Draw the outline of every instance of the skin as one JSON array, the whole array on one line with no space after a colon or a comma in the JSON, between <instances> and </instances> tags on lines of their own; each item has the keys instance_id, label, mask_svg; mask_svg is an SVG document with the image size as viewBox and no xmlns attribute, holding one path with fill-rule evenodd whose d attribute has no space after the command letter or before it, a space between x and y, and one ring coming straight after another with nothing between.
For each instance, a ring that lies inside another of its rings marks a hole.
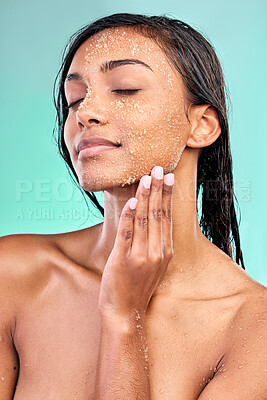
<instances>
[{"instance_id":1,"label":"skin","mask_svg":"<svg viewBox=\"0 0 267 400\"><path fill-rule=\"evenodd\" d=\"M147 57L147 46L142 36L127 32L127 40L123 44L119 33L122 29L118 30L111 41L111 35L97 35L83 44L75 54L69 73L78 72L86 79L85 83L73 81L66 84L66 95L68 104L85 96L89 76L92 83L86 102L86 107L81 103L70 111L65 127L65 140L80 183L84 189L93 191L104 190L104 206L106 215L97 246L95 247L96 255L106 261L113 247L122 209L126 201L136 193L137 183L126 185L129 180L140 180L143 175L149 174L155 165L162 165L164 173L173 172L178 183L173 195L173 202L178 205L173 211L173 228L174 246L179 248L179 261L182 261L182 254L188 261L188 248L184 250L184 243L197 242L201 239L205 241L198 224L195 202L195 189L196 167L200 147L211 144L221 134L216 114L210 106L190 107L193 120L190 124L185 114L185 99L184 88L180 76L169 64L159 48L150 41L150 51ZM121 143L122 147L115 151L105 153L89 160L79 161L75 148L80 139L91 135L101 136ZM132 58L132 46L140 60L149 63L154 72L142 66L123 66L107 74L99 73L100 64L107 60ZM141 87L140 93L131 96L123 96L109 91L122 88L130 82L130 88ZM211 126L209 134L204 130L207 123ZM176 270L177 260L173 259L174 270ZM178 162L182 152L183 156L178 169ZM95 60L89 66L86 60ZM90 101L93 97L94 107L90 106ZM166 75L170 83L166 86ZM193 253L190 262L196 257ZM169 264L168 272L173 269ZM115 166L110 171L109 165ZM205 111L203 120L199 121ZM109 136L106 132L113 132ZM88 52L88 47L93 49ZM186 143L192 148L186 147Z\"/></svg>"},{"instance_id":2,"label":"skin","mask_svg":"<svg viewBox=\"0 0 267 400\"><path fill-rule=\"evenodd\" d=\"M65 89L68 104L81 99L70 111L65 126L64 137L81 186L88 191L104 191L105 222L84 230L56 235L12 235L0 239L1 260L0 363L1 389L0 400L11 399L19 372L19 379L14 399L102 399L111 398L124 399L126 389L128 399L190 399L264 399L266 389L263 363L266 292L264 287L250 278L234 261L209 241L201 232L196 211L196 184L197 162L200 150L214 142L221 133L216 111L208 105L195 106L189 105L181 78L154 42L128 29L120 28L101 32L88 40L77 50L68 73L78 73L83 79L66 82ZM80 140L91 136L100 136L120 143L121 147L84 159L79 159L76 148ZM107 72L101 72L100 67L104 61L134 58L147 63L153 71L141 65L124 65ZM165 177L158 180L155 175L155 166L162 166ZM141 89L130 95L123 95L114 89ZM166 186L167 173L174 173L174 186ZM128 199L138 198L136 210L130 211ZM151 176L151 189L146 189L143 185L144 176Z\"/></svg>"}]
</instances>

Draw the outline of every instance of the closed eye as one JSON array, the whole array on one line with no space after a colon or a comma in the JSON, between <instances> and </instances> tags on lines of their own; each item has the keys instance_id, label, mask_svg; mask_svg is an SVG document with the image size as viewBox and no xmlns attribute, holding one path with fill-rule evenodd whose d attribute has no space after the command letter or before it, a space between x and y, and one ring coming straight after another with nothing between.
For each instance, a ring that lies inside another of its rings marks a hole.
<instances>
[{"instance_id":1,"label":"closed eye","mask_svg":"<svg viewBox=\"0 0 267 400\"><path fill-rule=\"evenodd\" d=\"M80 99L73 102L64 108L66 109L70 109L71 108L79 102L83 100L83 98Z\"/></svg>"},{"instance_id":2,"label":"closed eye","mask_svg":"<svg viewBox=\"0 0 267 400\"><path fill-rule=\"evenodd\" d=\"M115 89L117 90L112 90L112 92L121 93L119 94L127 95L131 95L141 90L139 89ZM80 99L75 101L69 104L69 105L65 107L65 109L69 109L76 105L78 103L84 99L82 98Z\"/></svg>"},{"instance_id":3,"label":"closed eye","mask_svg":"<svg viewBox=\"0 0 267 400\"><path fill-rule=\"evenodd\" d=\"M112 92L120 93L121 94L130 95L135 93L139 91L141 89L115 89L117 90L112 90Z\"/></svg>"}]
</instances>

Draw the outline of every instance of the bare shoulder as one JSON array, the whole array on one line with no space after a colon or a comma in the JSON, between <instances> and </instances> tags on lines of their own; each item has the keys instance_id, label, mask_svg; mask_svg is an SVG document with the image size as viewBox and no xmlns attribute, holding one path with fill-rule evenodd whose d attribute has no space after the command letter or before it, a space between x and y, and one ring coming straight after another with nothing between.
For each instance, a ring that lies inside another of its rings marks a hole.
<instances>
[{"instance_id":1,"label":"bare shoulder","mask_svg":"<svg viewBox=\"0 0 267 400\"><path fill-rule=\"evenodd\" d=\"M24 300L25 296L29 296L41 283L45 281L45 277L50 272L48 266L51 262L57 251L53 239L49 235L27 234L17 234L13 235L0 237L0 273L1 277L0 286L0 292L1 304L6 307L1 307L2 310L8 310L10 317L14 317L15 312L18 307L20 302Z\"/></svg>"},{"instance_id":2,"label":"bare shoulder","mask_svg":"<svg viewBox=\"0 0 267 400\"><path fill-rule=\"evenodd\" d=\"M267 315L267 288L251 278L247 287L244 292L242 304L236 313L235 321L236 333L233 337L235 344L233 351L236 352L235 347L240 351L244 351L244 348L248 346L248 342L256 351L257 347L259 351L264 348L263 344L265 343L265 351L267 350L266 346L267 342L266 338L267 331L266 327ZM250 349L245 349L248 355L251 351L247 352ZM241 341L242 347L240 345L241 336L243 340Z\"/></svg>"},{"instance_id":3,"label":"bare shoulder","mask_svg":"<svg viewBox=\"0 0 267 400\"><path fill-rule=\"evenodd\" d=\"M75 239L76 233L70 234L43 235L39 234L18 234L0 237L0 339L0 375L2 384L0 397L4 399L13 398L14 391L18 377L19 365L19 358L15 344L16 329L19 321L24 314L30 304L36 300L41 299L49 286L53 286L54 278L63 280L67 274L68 266L71 262L67 253L68 248L75 259L75 255L71 249L75 247ZM75 262L72 263L75 269Z\"/></svg>"},{"instance_id":4,"label":"bare shoulder","mask_svg":"<svg viewBox=\"0 0 267 400\"><path fill-rule=\"evenodd\" d=\"M56 275L60 279L75 273L77 268L82 267L81 269L86 270L85 262L86 256L90 250L93 228L90 227L83 230L57 234L16 234L0 237L0 300L1 304L0 311L0 322L6 326L13 332L15 328L15 320L21 306L30 301L44 290L51 282ZM86 253L81 250L86 248Z\"/></svg>"},{"instance_id":5,"label":"bare shoulder","mask_svg":"<svg viewBox=\"0 0 267 400\"><path fill-rule=\"evenodd\" d=\"M3 278L12 280L13 279L30 276L33 271L33 267L38 270L38 268L42 268L42 266L53 250L55 250L55 244L51 235L25 234L15 234L13 235L4 236L0 238L0 273Z\"/></svg>"},{"instance_id":6,"label":"bare shoulder","mask_svg":"<svg viewBox=\"0 0 267 400\"><path fill-rule=\"evenodd\" d=\"M64 267L71 263L74 265L78 264L83 265L83 255L82 248L90 245L90 236L93 229L87 228L86 230L76 231L59 234L17 234L0 237L0 272L1 276L0 285L0 298L5 298L8 300L11 296L13 304L15 297L18 301L24 295L28 296L32 292L45 284L49 279L51 274L56 269L64 270Z\"/></svg>"},{"instance_id":7,"label":"bare shoulder","mask_svg":"<svg viewBox=\"0 0 267 400\"><path fill-rule=\"evenodd\" d=\"M44 238L38 235L8 235L0 238L0 301L1 305L0 310L0 375L2 380L1 393L1 398L13 398L14 390L18 376L19 362L18 355L14 343L14 338L16 329L17 313L36 291L44 278L45 281L47 275L45 266L47 257L46 254L50 254L51 243Z\"/></svg>"},{"instance_id":8,"label":"bare shoulder","mask_svg":"<svg viewBox=\"0 0 267 400\"><path fill-rule=\"evenodd\" d=\"M257 399L262 400L267 398L266 366L267 344L267 331L266 327L267 313L267 288L254 280L244 271L238 269L231 274L234 290L233 295L229 297L234 305L234 313L226 333L225 342L226 343L224 356L222 357L216 373L213 378L205 388L198 399L203 400L207 400L211 398L215 398L219 400L232 400L241 398L245 398L251 400ZM230 265L228 273L232 270Z\"/></svg>"},{"instance_id":9,"label":"bare shoulder","mask_svg":"<svg viewBox=\"0 0 267 400\"><path fill-rule=\"evenodd\" d=\"M226 273L229 277L227 284L231 281L231 287L233 290L233 297L239 300L233 303L236 305L234 316L231 327L231 335L232 348L230 345L228 351L229 357L237 352L241 353L248 358L256 355L256 349L263 349L264 335L266 340L267 296L267 288L263 285L256 281L244 270L237 264L231 260L225 268ZM253 347L254 352L247 347Z\"/></svg>"}]
</instances>

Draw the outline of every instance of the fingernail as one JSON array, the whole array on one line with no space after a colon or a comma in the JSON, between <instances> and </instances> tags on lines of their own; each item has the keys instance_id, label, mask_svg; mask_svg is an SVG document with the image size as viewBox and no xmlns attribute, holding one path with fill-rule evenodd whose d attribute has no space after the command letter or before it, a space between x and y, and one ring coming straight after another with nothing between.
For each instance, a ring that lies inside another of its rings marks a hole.
<instances>
[{"instance_id":1,"label":"fingernail","mask_svg":"<svg viewBox=\"0 0 267 400\"><path fill-rule=\"evenodd\" d=\"M144 176L143 181L143 185L144 183L145 188L149 189L151 185L151 176Z\"/></svg>"},{"instance_id":2,"label":"fingernail","mask_svg":"<svg viewBox=\"0 0 267 400\"><path fill-rule=\"evenodd\" d=\"M163 177L163 168L160 166L156 166L155 169L155 177L159 179L162 179Z\"/></svg>"},{"instance_id":3,"label":"fingernail","mask_svg":"<svg viewBox=\"0 0 267 400\"><path fill-rule=\"evenodd\" d=\"M172 173L167 174L164 178L164 183L171 186L172 185L174 184L174 174Z\"/></svg>"},{"instance_id":4,"label":"fingernail","mask_svg":"<svg viewBox=\"0 0 267 400\"><path fill-rule=\"evenodd\" d=\"M132 198L130 201L130 207L133 211L136 207L137 203L137 199L136 198Z\"/></svg>"}]
</instances>

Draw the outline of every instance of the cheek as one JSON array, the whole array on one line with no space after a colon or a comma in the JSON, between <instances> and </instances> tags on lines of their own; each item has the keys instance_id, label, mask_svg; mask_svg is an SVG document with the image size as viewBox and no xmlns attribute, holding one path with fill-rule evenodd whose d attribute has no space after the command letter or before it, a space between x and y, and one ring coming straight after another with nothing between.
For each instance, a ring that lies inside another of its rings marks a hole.
<instances>
[{"instance_id":1,"label":"cheek","mask_svg":"<svg viewBox=\"0 0 267 400\"><path fill-rule=\"evenodd\" d=\"M72 128L71 130L72 125L73 125L71 116L69 116L66 120L64 127L64 132L63 137L64 135L64 140L69 151L71 156L71 144L73 141Z\"/></svg>"},{"instance_id":2,"label":"cheek","mask_svg":"<svg viewBox=\"0 0 267 400\"><path fill-rule=\"evenodd\" d=\"M151 160L152 164L158 164L163 166L167 171L165 173L169 172L175 168L180 158L186 142L186 120L181 107L174 107L174 104L160 104L152 106L142 105L136 102L130 109L123 111L124 117L121 121L121 126L124 140L125 148L127 155L133 164L139 165L146 160Z\"/></svg>"}]
</instances>

